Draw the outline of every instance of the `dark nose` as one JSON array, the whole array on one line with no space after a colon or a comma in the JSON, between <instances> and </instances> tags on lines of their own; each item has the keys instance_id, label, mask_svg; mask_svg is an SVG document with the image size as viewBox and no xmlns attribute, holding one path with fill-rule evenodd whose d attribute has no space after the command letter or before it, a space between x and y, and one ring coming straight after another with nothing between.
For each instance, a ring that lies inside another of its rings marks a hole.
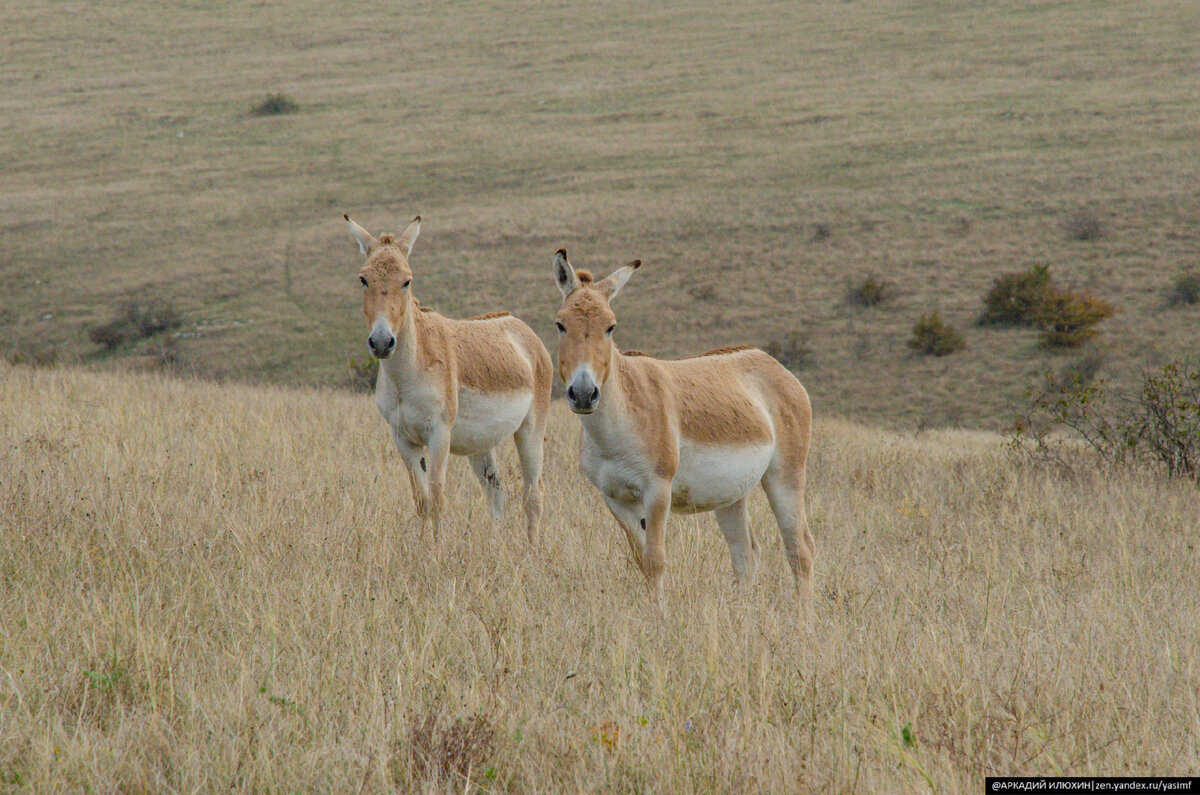
<instances>
[{"instance_id":1,"label":"dark nose","mask_svg":"<svg viewBox=\"0 0 1200 795\"><path fill-rule=\"evenodd\" d=\"M396 341L393 336L389 335L385 338L378 338L375 334L368 337L368 348L377 356L384 356L389 354L395 349Z\"/></svg>"},{"instance_id":2,"label":"dark nose","mask_svg":"<svg viewBox=\"0 0 1200 795\"><path fill-rule=\"evenodd\" d=\"M576 410L588 411L594 407L600 396L599 388L594 386L590 389L590 393L586 395L582 394L587 389L576 391L572 385L567 388L566 394L569 404Z\"/></svg>"}]
</instances>

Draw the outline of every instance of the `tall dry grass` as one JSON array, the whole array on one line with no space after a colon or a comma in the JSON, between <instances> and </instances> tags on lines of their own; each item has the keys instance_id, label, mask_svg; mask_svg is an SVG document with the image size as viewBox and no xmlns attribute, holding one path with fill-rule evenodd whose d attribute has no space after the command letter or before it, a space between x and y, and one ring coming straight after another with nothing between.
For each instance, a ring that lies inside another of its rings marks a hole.
<instances>
[{"instance_id":1,"label":"tall dry grass","mask_svg":"<svg viewBox=\"0 0 1200 795\"><path fill-rule=\"evenodd\" d=\"M1196 591L1198 491L1128 473L1067 482L1008 459L993 436L958 432L897 436L819 417L807 504L818 545L816 618L803 628L765 500L752 502L754 529L766 539L763 574L746 593L734 590L727 555L711 517L671 518L666 611L655 611L601 502L576 469L576 420L556 409L548 442L546 521L537 547L527 546L514 506L504 526L491 528L474 480L461 462L452 467L450 515L438 543L412 519L407 482L369 398L332 393L0 367L0 789L64 790L595 791L975 791L988 773L1167 773L1200 767L1200 596ZM513 485L514 455L504 458Z\"/></svg>"}]
</instances>

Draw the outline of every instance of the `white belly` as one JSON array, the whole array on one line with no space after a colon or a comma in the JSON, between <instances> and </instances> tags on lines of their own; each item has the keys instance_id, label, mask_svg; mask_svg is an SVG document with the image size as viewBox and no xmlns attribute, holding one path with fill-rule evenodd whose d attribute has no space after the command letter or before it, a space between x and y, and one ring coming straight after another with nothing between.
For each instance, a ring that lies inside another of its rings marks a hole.
<instances>
[{"instance_id":1,"label":"white belly","mask_svg":"<svg viewBox=\"0 0 1200 795\"><path fill-rule=\"evenodd\" d=\"M679 513L693 513L721 508L732 504L745 497L762 478L774 453L774 445L769 443L745 447L697 445L687 444L681 445L679 466L672 484L672 510Z\"/></svg>"},{"instance_id":2,"label":"white belly","mask_svg":"<svg viewBox=\"0 0 1200 795\"><path fill-rule=\"evenodd\" d=\"M459 391L458 412L451 430L451 452L457 455L476 455L490 450L514 434L528 414L533 398L532 393L520 393L486 394L463 388Z\"/></svg>"},{"instance_id":3,"label":"white belly","mask_svg":"<svg viewBox=\"0 0 1200 795\"><path fill-rule=\"evenodd\" d=\"M640 500L651 479L652 467L639 455L634 452L635 448L627 448L624 454L605 456L584 435L581 452L581 467L589 481L605 496L618 502L634 502Z\"/></svg>"}]
</instances>

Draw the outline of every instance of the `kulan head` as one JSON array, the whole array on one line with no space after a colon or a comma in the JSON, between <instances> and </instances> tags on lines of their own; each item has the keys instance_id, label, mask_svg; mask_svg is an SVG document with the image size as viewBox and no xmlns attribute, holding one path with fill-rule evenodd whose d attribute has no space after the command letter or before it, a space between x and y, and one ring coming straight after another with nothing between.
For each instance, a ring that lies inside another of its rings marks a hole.
<instances>
[{"instance_id":1,"label":"kulan head","mask_svg":"<svg viewBox=\"0 0 1200 795\"><path fill-rule=\"evenodd\" d=\"M363 295L363 314L370 329L367 344L372 355L379 359L387 359L395 350L397 335L402 327L407 313L414 310L411 285L412 275L408 259L412 246L419 234L421 217L417 215L401 235L383 234L377 239L345 214L344 219L350 228L366 261L359 274Z\"/></svg>"},{"instance_id":2,"label":"kulan head","mask_svg":"<svg viewBox=\"0 0 1200 795\"><path fill-rule=\"evenodd\" d=\"M576 271L569 263L565 250L560 249L555 255L553 264L555 281L563 295L563 302L556 316L559 341L557 352L559 374L566 386L566 397L571 410L580 414L588 414L595 410L601 398L603 389L610 376L616 318L609 304L642 261L635 260L618 269L600 282L594 282L590 273L584 270Z\"/></svg>"}]
</instances>

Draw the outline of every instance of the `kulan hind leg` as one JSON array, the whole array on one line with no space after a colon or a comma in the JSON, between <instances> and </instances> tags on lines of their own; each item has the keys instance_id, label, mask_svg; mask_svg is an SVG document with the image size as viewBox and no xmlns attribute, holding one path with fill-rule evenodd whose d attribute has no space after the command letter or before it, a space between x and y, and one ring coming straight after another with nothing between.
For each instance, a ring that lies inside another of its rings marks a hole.
<instances>
[{"instance_id":1,"label":"kulan hind leg","mask_svg":"<svg viewBox=\"0 0 1200 795\"><path fill-rule=\"evenodd\" d=\"M758 562L757 547L749 522L747 497L731 505L714 511L720 529L728 545L735 577L739 585L752 583L756 575Z\"/></svg>"},{"instance_id":2,"label":"kulan hind leg","mask_svg":"<svg viewBox=\"0 0 1200 795\"><path fill-rule=\"evenodd\" d=\"M470 456L469 460L472 470L480 483L487 501L492 522L498 522L502 519L505 501L505 495L503 484L500 479L494 449L482 454Z\"/></svg>"},{"instance_id":3,"label":"kulan hind leg","mask_svg":"<svg viewBox=\"0 0 1200 795\"><path fill-rule=\"evenodd\" d=\"M782 467L772 466L763 478L762 483L778 525L786 555L794 576L797 587L806 604L810 604L813 593L813 570L815 555L815 543L806 519L803 503L805 476L803 469L796 471L784 471Z\"/></svg>"}]
</instances>

